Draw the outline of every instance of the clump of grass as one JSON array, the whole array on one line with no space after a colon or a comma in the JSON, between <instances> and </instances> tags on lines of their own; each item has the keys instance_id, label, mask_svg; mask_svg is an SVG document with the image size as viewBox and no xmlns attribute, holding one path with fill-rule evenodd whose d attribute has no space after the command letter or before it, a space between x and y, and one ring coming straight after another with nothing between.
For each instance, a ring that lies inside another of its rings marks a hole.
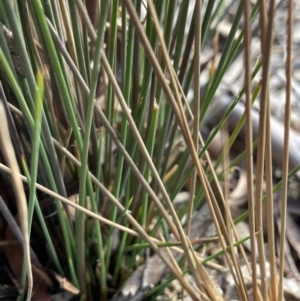
<instances>
[{"instance_id":1,"label":"clump of grass","mask_svg":"<svg viewBox=\"0 0 300 301\"><path fill-rule=\"evenodd\" d=\"M284 236L281 241L279 277L275 267L274 230L272 209L273 191L282 185L273 186L271 157L269 91L269 59L272 43L274 1L270 1L270 14L268 18L264 0L251 7L248 1L240 1L221 55L218 61L216 47L212 51L207 80L201 80L202 50L215 42L217 26L225 17L230 4L225 1L206 1L196 0L192 17L189 10L190 1L182 1L177 9L176 1L117 1L67 1L5 1L0 2L0 56L2 92L1 100L11 111L10 125L18 130L10 132L23 179L27 182L29 235L33 241L39 224L42 230L43 246L36 250L37 255L46 250L48 259L42 263L47 275L51 270L68 279L80 292L81 300L108 300L141 264L150 246L193 299L197 300L199 294L212 300L222 299L204 264L223 254L233 276L241 300L249 300L239 262L234 249L247 239L251 242L251 265L255 300L268 300L268 291L275 292L269 300L280 300L282 291ZM219 183L221 179L226 183L229 167L238 161L228 162L230 149L244 123L246 127L245 151L236 160L246 157L247 169L248 211L234 222L249 218L250 237L237 239L234 233L234 224L226 201L227 190L223 191ZM245 79L240 94L235 98L209 138L204 141L200 129L205 127L213 100L222 81L237 52L244 49ZM194 213L205 201L208 205L222 251L201 261L189 238ZM245 112L232 135L226 137L224 151L214 163L207 151L214 137L222 131L229 115L243 96L245 100ZM266 279L264 247L262 228L262 203L266 198L270 215L268 226L269 258L271 265L271 282L262 281L259 286L256 270L256 254L259 260L262 279ZM251 23L260 16L262 57L255 66L251 60ZM282 182L283 197L287 195L287 180L297 169L288 174L288 148L290 100L286 100L285 147ZM258 97L260 91L260 126L258 144L253 143L251 112L252 104ZM189 198L184 210L176 210L173 202L180 192L188 188ZM161 295L170 278L146 293L148 297ZM290 90L291 42L289 39L287 66L287 96ZM257 146L256 189L253 185L253 148ZM263 73L262 82L252 91L251 82L261 68ZM178 140L183 141L184 149L177 160L172 160ZM176 264L178 257L168 250L175 247L183 249L183 260ZM194 289L184 276L187 271L192 274L198 289ZM9 173L5 162L1 167L1 176L10 186L10 180L2 175ZM263 178L268 186L263 198ZM236 38L242 20L244 28ZM194 94L191 100L186 97L191 90ZM292 24L291 20L288 26L290 40ZM286 208L283 201L282 213L285 217ZM286 232L283 219L281 233ZM21 287L26 291L27 287L24 280Z\"/></svg>"}]
</instances>

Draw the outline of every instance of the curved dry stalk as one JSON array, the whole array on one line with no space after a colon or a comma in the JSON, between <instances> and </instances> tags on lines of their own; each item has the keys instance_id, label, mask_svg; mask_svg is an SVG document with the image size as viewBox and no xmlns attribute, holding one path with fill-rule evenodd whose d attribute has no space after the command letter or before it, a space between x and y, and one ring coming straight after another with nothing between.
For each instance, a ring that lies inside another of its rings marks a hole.
<instances>
[{"instance_id":1,"label":"curved dry stalk","mask_svg":"<svg viewBox=\"0 0 300 301\"><path fill-rule=\"evenodd\" d=\"M0 118L1 122L0 131L0 138L3 157L4 157L7 164L11 168L11 172L12 184L14 189L18 211L20 227L22 231L23 238L23 242L24 256L28 280L27 301L31 300L33 284L33 280L31 263L30 252L30 242L28 228L28 214L26 198L22 181L20 179L18 176L19 172L19 167L16 158L13 145L12 144L9 132L7 120L5 110L2 101L0 103Z\"/></svg>"}]
</instances>

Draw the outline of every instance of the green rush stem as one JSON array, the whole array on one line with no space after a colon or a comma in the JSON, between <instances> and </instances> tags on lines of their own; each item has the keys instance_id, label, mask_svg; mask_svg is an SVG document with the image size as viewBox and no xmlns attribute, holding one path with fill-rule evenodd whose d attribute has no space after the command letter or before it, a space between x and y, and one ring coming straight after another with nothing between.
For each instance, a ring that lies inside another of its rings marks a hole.
<instances>
[{"instance_id":1,"label":"green rush stem","mask_svg":"<svg viewBox=\"0 0 300 301\"><path fill-rule=\"evenodd\" d=\"M86 67L83 50L82 39L80 35L80 30L79 25L80 23L78 19L78 15L76 10L76 6L73 0L69 1L68 0L69 5L71 22L72 22L72 27L74 39L78 61L79 70L81 75L85 82L88 82L87 70L89 67L89 65L87 66Z\"/></svg>"},{"instance_id":2,"label":"green rush stem","mask_svg":"<svg viewBox=\"0 0 300 301\"><path fill-rule=\"evenodd\" d=\"M196 0L195 7L195 21L194 25L195 29L195 41L194 45L195 49L194 60L194 90L193 113L194 117L193 126L193 139L194 147L197 153L199 149L199 141L198 137L199 133L199 126L200 104L200 68L201 46L201 17L202 5L201 0ZM190 197L188 203L187 214L186 233L188 237L190 233L192 219L192 215L194 210L194 202L196 186L197 176L197 171L194 169L191 179L190 190Z\"/></svg>"},{"instance_id":3,"label":"green rush stem","mask_svg":"<svg viewBox=\"0 0 300 301\"><path fill-rule=\"evenodd\" d=\"M189 4L190 0L186 0L186 1L181 2L181 5L179 14L178 23L176 24L178 32L176 36L176 43L173 66L176 74L177 74L181 57L182 55L182 48L184 44L185 31L186 25L185 26L188 13ZM173 49L170 49L171 54Z\"/></svg>"},{"instance_id":4,"label":"green rush stem","mask_svg":"<svg viewBox=\"0 0 300 301\"><path fill-rule=\"evenodd\" d=\"M105 1L101 7L101 13L98 28L94 61L94 65L91 76L91 83L90 92L88 98L85 128L83 146L81 154L81 164L79 180L79 205L85 208L86 200L86 191L88 167L88 156L90 137L94 111L94 102L97 86L100 67L100 63L104 38L105 28L109 4L109 1ZM78 214L78 220L76 221L77 231L76 230L77 238L78 258L77 258L79 281L80 283L81 293L86 294L85 269L85 214L81 210ZM103 267L101 270L101 292L103 300L106 300L107 296L106 277L106 272ZM101 233L99 223L94 224L99 228L97 231L98 244L100 255L100 261L104 262ZM89 191L89 195L91 200L92 206L94 206L93 210L97 210L93 191Z\"/></svg>"},{"instance_id":5,"label":"green rush stem","mask_svg":"<svg viewBox=\"0 0 300 301\"><path fill-rule=\"evenodd\" d=\"M40 72L38 72L37 77L37 88L35 96L35 101L34 124L35 124L34 128L31 147L32 153L31 152L30 177L31 181L29 186L30 188L29 196L28 215L28 220L29 234L30 236L33 214L34 207L34 203L36 196L36 184L38 167L39 155L39 150L41 139L40 135L41 133L41 122L43 105L44 91L44 75Z\"/></svg>"},{"instance_id":6,"label":"green rush stem","mask_svg":"<svg viewBox=\"0 0 300 301\"><path fill-rule=\"evenodd\" d=\"M201 37L202 35L201 43L201 47L203 47L205 45L208 31L211 24L212 18L212 14L214 6L216 1L214 0L210 0L207 5L201 28Z\"/></svg>"},{"instance_id":7,"label":"green rush stem","mask_svg":"<svg viewBox=\"0 0 300 301\"><path fill-rule=\"evenodd\" d=\"M73 58L74 63L82 76L85 82L87 82L87 69L85 64L82 41L80 36L80 32L78 16L76 9L76 3L72 0L67 2L69 3L70 16L72 25L72 35L71 43L72 51L69 50ZM87 102L84 92L79 86L75 85L75 91L77 98L78 114L81 119L83 124L85 124L85 114L86 110ZM94 160L97 152L97 138L95 126L92 126L91 132L92 148L92 160ZM82 129L82 130L84 134L84 129Z\"/></svg>"},{"instance_id":8,"label":"green rush stem","mask_svg":"<svg viewBox=\"0 0 300 301\"><path fill-rule=\"evenodd\" d=\"M112 14L110 22L111 25L109 31L109 37L110 41L109 46L109 63L112 69L115 70L116 47L117 23L118 18L117 18L119 2L120 1L116 0L112 2ZM112 85L109 81L107 89L107 100L106 102L107 118L111 125L113 125L113 119L114 109L115 103L113 90ZM110 136L106 131L105 139L106 143L105 144L105 161L108 168L108 181L110 181L112 172L112 142Z\"/></svg>"},{"instance_id":9,"label":"green rush stem","mask_svg":"<svg viewBox=\"0 0 300 301\"><path fill-rule=\"evenodd\" d=\"M124 82L125 84L126 76L126 66L127 54L127 50L126 43L121 43L121 56L122 74L122 92L124 93L125 89ZM122 30L121 28L122 34L122 41L125 41L127 38L127 13L126 8L123 2L124 1L121 1L122 15Z\"/></svg>"},{"instance_id":10,"label":"green rush stem","mask_svg":"<svg viewBox=\"0 0 300 301\"><path fill-rule=\"evenodd\" d=\"M142 91L142 97L138 104L133 116L135 121L136 121L137 127L142 136L148 131L144 128L145 117L145 113L148 106L147 104L151 102L150 98L151 96L150 89L151 85L154 85L153 80L154 80L153 73L153 68L149 62L145 57L144 68L145 70L143 79L142 80L143 84ZM147 14L146 34L149 38L150 43L153 50L157 52L158 41L157 37L154 32L153 25L151 19L151 15ZM129 152L132 158L138 157L137 150L137 145L135 142L135 138L132 134L131 139L131 147ZM162 8L163 1L159 1L157 9L158 9L159 17L162 18L163 6ZM140 201L136 199L133 203L133 209L132 207L133 214L136 210L136 209L140 203ZM129 167L125 174L125 182L129 174ZM136 187L137 195L141 188L141 184ZM140 169L144 171L144 166ZM134 181L132 178L132 184ZM140 157L137 158L140 159Z\"/></svg>"},{"instance_id":11,"label":"green rush stem","mask_svg":"<svg viewBox=\"0 0 300 301\"><path fill-rule=\"evenodd\" d=\"M131 76L133 59L134 37L134 25L130 22L128 34L128 44L126 54L126 68L125 72L124 93L124 98L126 102L127 106L129 106L130 95L131 85ZM116 198L120 198L120 192L121 184L123 177L124 156L120 155L118 159L116 174L115 184L114 185L113 194ZM120 140L123 145L126 145L127 136L128 128L128 124L127 120L125 116L123 116L121 126L122 130L121 131L121 138ZM113 241L111 237L108 241L106 257L106 269L108 269L110 263L111 257L112 245ZM111 220L115 222L117 215L117 208L113 206L111 214ZM134 3L135 6L135 0Z\"/></svg>"},{"instance_id":12,"label":"green rush stem","mask_svg":"<svg viewBox=\"0 0 300 301\"><path fill-rule=\"evenodd\" d=\"M169 107L161 111L165 114L163 118L164 122L161 128L161 138L159 143L158 158L158 167L162 166L159 171L161 177L164 175L166 167L167 162L171 151L175 136L177 132L177 127L173 130L169 136L170 139L167 142L168 133L172 127L171 123L174 118L172 118L172 111L170 107ZM173 67L176 74L178 71L179 65L182 54L182 48L184 44L183 42L185 34L185 25L188 11L189 1L182 2L177 25L178 34L176 36L176 46L175 50ZM170 39L170 32L174 16L174 3L170 3L176 1L170 1L169 6L170 15L167 20L167 25L166 37ZM166 46L168 47L172 47L171 41L166 40ZM160 105L161 88L158 92L158 102ZM163 60L162 69L165 72L166 64ZM164 164L160 164L164 156ZM165 146L168 142L168 147L166 151ZM173 49L170 49L169 52L172 53Z\"/></svg>"},{"instance_id":13,"label":"green rush stem","mask_svg":"<svg viewBox=\"0 0 300 301\"><path fill-rule=\"evenodd\" d=\"M183 60L181 65L180 72L178 76L179 82L184 83L183 91L187 94L191 84L194 73L194 57L191 58L190 62L190 66L188 70L186 70L186 66L184 65L188 63L183 61L189 57L191 50L192 52L191 47L188 48L186 47ZM213 7L214 9L215 0L212 0L208 2L201 27L201 50L205 44L207 33L211 25ZM189 35L188 38L187 45L189 41L189 37L193 39L194 34L194 30L191 30L191 29L195 29L192 27L190 30ZM192 43L191 41L191 45L192 47Z\"/></svg>"},{"instance_id":14,"label":"green rush stem","mask_svg":"<svg viewBox=\"0 0 300 301\"><path fill-rule=\"evenodd\" d=\"M32 4L35 10L40 29L44 37L45 43L53 69L57 77L57 81L59 84L64 101L65 99L65 103L69 116L70 120L74 133L76 141L79 151L83 150L82 149L82 143L81 134L80 134L76 116L67 83L64 77L64 73L62 69L58 55L50 33L44 13L39 0L33 0Z\"/></svg>"},{"instance_id":15,"label":"green rush stem","mask_svg":"<svg viewBox=\"0 0 300 301\"><path fill-rule=\"evenodd\" d=\"M102 159L103 151L104 129L102 126L99 130L99 139L97 156L95 176L100 182L101 172ZM95 190L95 198L98 208L98 205L100 197L100 192L99 187L96 187Z\"/></svg>"},{"instance_id":16,"label":"green rush stem","mask_svg":"<svg viewBox=\"0 0 300 301\"><path fill-rule=\"evenodd\" d=\"M125 268L124 255L124 251L126 246L126 242L128 237L128 233L124 232L123 234L122 232L122 236L119 247L117 251L116 260L113 277L116 282L117 280L120 275L120 271L122 263L124 264L124 268ZM132 199L130 199L130 179L131 181L130 177L126 183L126 190L125 199L128 200L129 200L126 205L124 212L128 210L132 202Z\"/></svg>"},{"instance_id":17,"label":"green rush stem","mask_svg":"<svg viewBox=\"0 0 300 301\"><path fill-rule=\"evenodd\" d=\"M153 153L155 138L157 122L158 113L159 109L158 105L154 99L152 107L152 114L151 119L150 126L147 139L146 146L150 156L152 157ZM143 190L142 197L142 219L141 224L145 229L146 227L147 218L148 210L148 200L149 196L145 190ZM146 166L145 177L146 181L150 182L151 178L151 172L148 166Z\"/></svg>"},{"instance_id":18,"label":"green rush stem","mask_svg":"<svg viewBox=\"0 0 300 301\"><path fill-rule=\"evenodd\" d=\"M163 157L163 155L165 148L165 143L168 131L168 126L170 122L171 108L162 102L162 98L163 92L161 85L157 85L156 100L160 106L159 121L160 132L161 131L158 142L156 147L157 151L156 150L157 165L159 169L160 174L161 178L163 174L160 172L160 168ZM170 45L173 27L174 18L176 6L176 1L169 1L168 5L166 8L166 15L165 20L166 18L164 29L164 39L167 47L169 50ZM166 62L161 58L160 62L163 73L166 69Z\"/></svg>"},{"instance_id":19,"label":"green rush stem","mask_svg":"<svg viewBox=\"0 0 300 301\"><path fill-rule=\"evenodd\" d=\"M131 104L131 110L135 110L138 101L139 93L139 85L141 74L142 74L140 70L140 47L138 35L135 33L134 39L133 43L134 43L133 53L134 61L133 59L132 74L132 83ZM137 13L141 18L141 1L143 0L136 0L136 9ZM164 1L159 1L162 2Z\"/></svg>"}]
</instances>

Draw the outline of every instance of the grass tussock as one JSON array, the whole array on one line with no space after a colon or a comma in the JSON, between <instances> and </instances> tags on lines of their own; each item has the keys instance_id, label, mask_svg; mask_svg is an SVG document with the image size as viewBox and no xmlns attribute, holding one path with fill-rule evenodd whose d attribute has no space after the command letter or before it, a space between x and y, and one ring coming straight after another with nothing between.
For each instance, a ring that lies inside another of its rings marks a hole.
<instances>
[{"instance_id":1,"label":"grass tussock","mask_svg":"<svg viewBox=\"0 0 300 301\"><path fill-rule=\"evenodd\" d=\"M283 9L286 14L285 70L286 74L284 118L280 143L275 144L270 98L271 59L275 36L276 2L223 1L113 0L68 1L44 0L20 1L2 0L0 4L0 127L1 147L0 166L1 254L0 266L8 276L2 282L12 289L12 295L29 300L47 300L62 290L71 293L62 300L151 300L170 297L186 300L229 300L234 297L213 277L226 271L231 275L235 294L239 300L282 300L286 253L285 241L289 179L296 181L300 162L291 150L290 117L291 107L293 0ZM232 95L229 81L234 64L242 66L236 94ZM278 194L280 198L280 223L275 219ZM253 40L260 42L259 54L253 54ZM274 184L274 172L277 168L282 171L279 181ZM247 231L241 234L239 224L246 225ZM24 251L24 260L18 261L16 256ZM180 288L171 290L175 278ZM0 287L1 295L12 296Z\"/></svg>"}]
</instances>

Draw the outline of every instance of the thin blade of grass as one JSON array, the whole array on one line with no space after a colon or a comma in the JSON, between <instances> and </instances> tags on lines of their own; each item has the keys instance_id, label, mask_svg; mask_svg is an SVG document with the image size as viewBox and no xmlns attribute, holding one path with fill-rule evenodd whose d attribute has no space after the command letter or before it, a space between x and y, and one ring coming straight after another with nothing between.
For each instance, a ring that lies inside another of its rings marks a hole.
<instances>
[{"instance_id":1,"label":"thin blade of grass","mask_svg":"<svg viewBox=\"0 0 300 301\"><path fill-rule=\"evenodd\" d=\"M159 107L155 99L153 101L152 110L151 108L152 114L149 129L147 141L146 145L150 156L152 157L153 155L155 137L157 122L157 120L159 112ZM142 196L142 202L141 204L142 208L142 212L141 225L147 229L147 216L149 213L148 194L147 194L144 189ZM150 167L146 167L145 174L145 178L150 184L151 180L151 172L149 168Z\"/></svg>"},{"instance_id":2,"label":"thin blade of grass","mask_svg":"<svg viewBox=\"0 0 300 301\"><path fill-rule=\"evenodd\" d=\"M35 103L34 122L35 124L31 148L32 152L31 154L30 175L31 180L30 185L30 189L28 205L29 227L29 234L31 231L32 219L33 217L34 203L36 196L36 189L35 184L36 184L38 168L39 154L40 143L41 139L40 135L41 131L41 125L42 113L44 93L44 77L42 73L38 71L37 78L37 88L35 98Z\"/></svg>"}]
</instances>

